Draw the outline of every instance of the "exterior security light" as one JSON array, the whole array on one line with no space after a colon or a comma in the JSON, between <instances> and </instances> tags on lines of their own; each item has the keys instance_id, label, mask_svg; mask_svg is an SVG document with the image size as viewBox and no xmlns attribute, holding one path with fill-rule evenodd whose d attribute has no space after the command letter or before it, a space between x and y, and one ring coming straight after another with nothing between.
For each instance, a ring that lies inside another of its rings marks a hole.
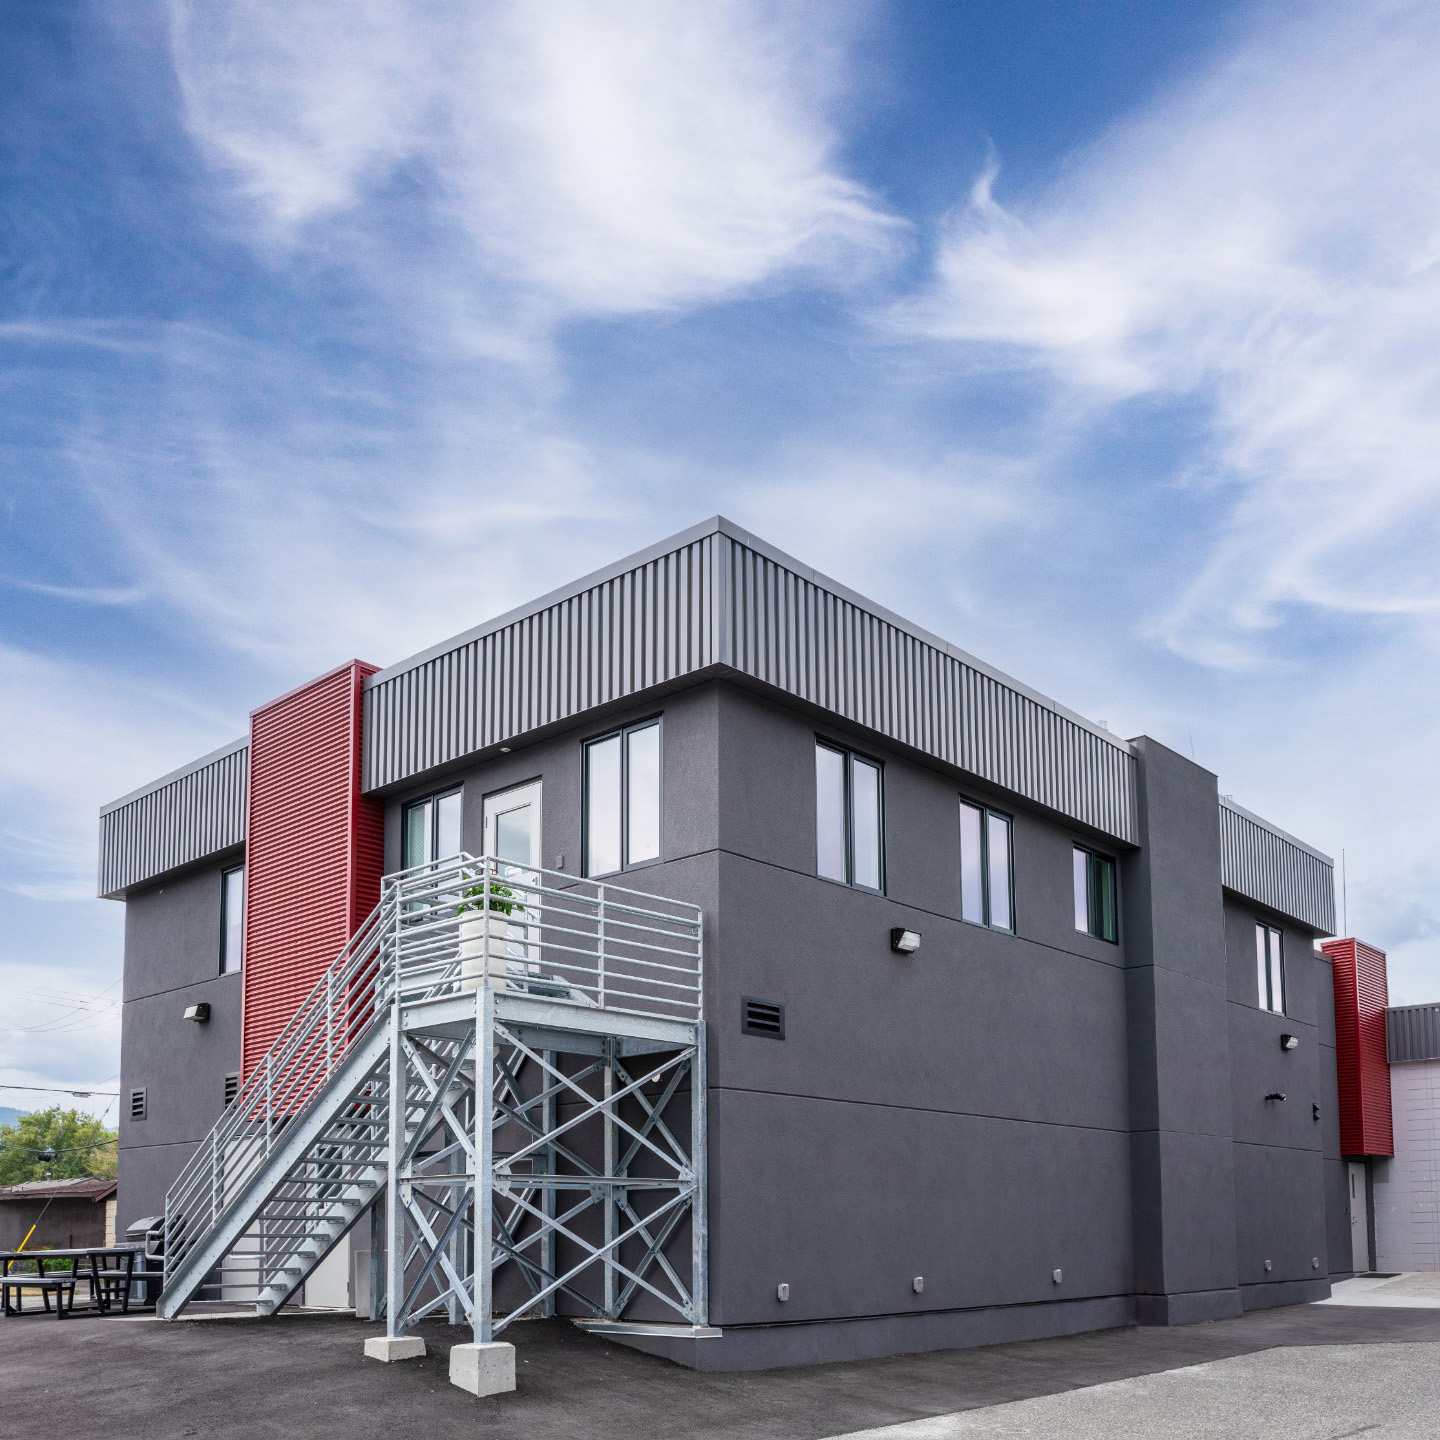
<instances>
[{"instance_id":1,"label":"exterior security light","mask_svg":"<svg viewBox=\"0 0 1440 1440\"><path fill-rule=\"evenodd\" d=\"M785 1302L790 1299L790 1285L787 1283L779 1283L776 1292L778 1301Z\"/></svg>"},{"instance_id":2,"label":"exterior security light","mask_svg":"<svg viewBox=\"0 0 1440 1440\"><path fill-rule=\"evenodd\" d=\"M210 1021L210 1004L206 1001L186 1007L183 1013L183 1018L203 1024Z\"/></svg>"},{"instance_id":3,"label":"exterior security light","mask_svg":"<svg viewBox=\"0 0 1440 1440\"><path fill-rule=\"evenodd\" d=\"M921 940L921 934L917 931L897 927L890 930L890 944L893 951L902 954L911 954L918 950Z\"/></svg>"},{"instance_id":4,"label":"exterior security light","mask_svg":"<svg viewBox=\"0 0 1440 1440\"><path fill-rule=\"evenodd\" d=\"M1283 1051L1292 1051L1298 1048L1299 1042L1299 1038L1293 1034L1285 1033L1280 1036L1280 1045Z\"/></svg>"}]
</instances>

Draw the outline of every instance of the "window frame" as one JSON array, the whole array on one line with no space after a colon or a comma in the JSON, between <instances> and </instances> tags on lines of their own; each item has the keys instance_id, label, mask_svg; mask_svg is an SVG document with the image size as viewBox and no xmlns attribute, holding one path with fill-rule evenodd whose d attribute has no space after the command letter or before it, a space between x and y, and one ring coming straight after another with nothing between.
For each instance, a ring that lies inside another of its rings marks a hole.
<instances>
[{"instance_id":1,"label":"window frame","mask_svg":"<svg viewBox=\"0 0 1440 1440\"><path fill-rule=\"evenodd\" d=\"M587 879L622 874L663 863L665 855L664 797L664 758L663 711L609 729L581 740L580 876ZM591 747L612 739L619 739L620 868L593 872L590 862L590 761ZM630 837L630 749L628 741L629 734L652 727L657 730L657 855L634 862L629 859Z\"/></svg>"},{"instance_id":2,"label":"window frame","mask_svg":"<svg viewBox=\"0 0 1440 1440\"><path fill-rule=\"evenodd\" d=\"M960 897L959 914L962 923L1009 935L1018 934L1014 853L1014 815L962 793L958 797L959 806L977 810L980 815L980 873L982 920L966 918L964 911L964 832L961 814L957 811L957 824L960 841L960 867L957 893ZM994 924L992 917L992 900L989 821L991 814L1006 822L1006 859L1009 883L1010 924L1006 926Z\"/></svg>"},{"instance_id":3,"label":"window frame","mask_svg":"<svg viewBox=\"0 0 1440 1440\"><path fill-rule=\"evenodd\" d=\"M238 864L224 867L221 871L221 895L218 976L237 975L243 973L244 965L245 937L244 911L245 903L245 861ZM229 909L229 878L238 872L241 876L240 953L236 964L232 967L228 965Z\"/></svg>"},{"instance_id":4,"label":"window frame","mask_svg":"<svg viewBox=\"0 0 1440 1440\"><path fill-rule=\"evenodd\" d=\"M1287 983L1283 926L1257 917L1255 923L1256 939L1265 936L1265 990L1257 996L1259 1008L1268 1013L1281 1016L1287 1015ZM1279 1005L1274 1004L1273 984L1278 960L1280 987ZM1257 944L1257 992L1260 988L1258 964L1260 957ZM1272 939L1276 944L1278 955L1272 953L1271 946Z\"/></svg>"},{"instance_id":5,"label":"window frame","mask_svg":"<svg viewBox=\"0 0 1440 1440\"><path fill-rule=\"evenodd\" d=\"M817 878L868 894L885 896L887 879L885 768L883 760L816 733L814 749L824 749L842 757L844 788L842 807L844 880L820 874L819 866L818 787L815 794L816 814L814 870ZM857 761L875 768L877 775L877 858L879 885L874 887L855 881L855 797L854 768Z\"/></svg>"},{"instance_id":6,"label":"window frame","mask_svg":"<svg viewBox=\"0 0 1440 1440\"><path fill-rule=\"evenodd\" d=\"M1115 857L1090 846L1072 840L1072 887L1073 883L1073 857L1076 853L1086 856L1086 891L1087 927L1083 930L1076 924L1075 931L1106 943L1119 945L1120 916L1119 867ZM1103 908L1098 902L1096 874L1100 864L1108 867L1111 879L1112 916L1114 933L1109 935L1096 928L1097 916L1102 914Z\"/></svg>"},{"instance_id":7,"label":"window frame","mask_svg":"<svg viewBox=\"0 0 1440 1440\"><path fill-rule=\"evenodd\" d=\"M408 842L409 826L408 816L413 809L428 804L435 806L435 802L453 795L460 797L460 844L463 852L464 781L413 798L402 804L400 820L401 870L407 870L415 867L407 863L406 847ZM432 808L428 846L433 851L438 849L438 808ZM448 858L432 855L431 861L416 861L415 865L433 863Z\"/></svg>"}]
</instances>

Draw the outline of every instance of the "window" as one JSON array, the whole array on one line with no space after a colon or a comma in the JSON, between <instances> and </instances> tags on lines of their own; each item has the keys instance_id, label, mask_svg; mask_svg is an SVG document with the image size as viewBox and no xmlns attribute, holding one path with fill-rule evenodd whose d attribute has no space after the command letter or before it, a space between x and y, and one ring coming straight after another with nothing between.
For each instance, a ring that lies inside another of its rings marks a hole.
<instances>
[{"instance_id":1,"label":"window","mask_svg":"<svg viewBox=\"0 0 1440 1440\"><path fill-rule=\"evenodd\" d=\"M1076 845L1073 850L1074 912L1076 930L1113 943L1118 941L1115 871L1114 861L1110 858Z\"/></svg>"},{"instance_id":2,"label":"window","mask_svg":"<svg viewBox=\"0 0 1440 1440\"><path fill-rule=\"evenodd\" d=\"M220 974L239 972L243 962L244 924L245 869L242 865L222 872L222 902Z\"/></svg>"},{"instance_id":3,"label":"window","mask_svg":"<svg viewBox=\"0 0 1440 1440\"><path fill-rule=\"evenodd\" d=\"M461 789L457 788L426 797L404 807L402 869L446 859L459 853L461 849Z\"/></svg>"},{"instance_id":4,"label":"window","mask_svg":"<svg viewBox=\"0 0 1440 1440\"><path fill-rule=\"evenodd\" d=\"M661 773L660 720L656 718L587 742L584 748L584 875L604 875L660 860L660 777Z\"/></svg>"},{"instance_id":5,"label":"window","mask_svg":"<svg viewBox=\"0 0 1440 1440\"><path fill-rule=\"evenodd\" d=\"M1285 1013L1285 994L1282 931L1263 922L1256 922L1256 937L1258 1001L1261 1008L1279 1014Z\"/></svg>"},{"instance_id":6,"label":"window","mask_svg":"<svg viewBox=\"0 0 1440 1440\"><path fill-rule=\"evenodd\" d=\"M818 740L816 746L817 848L817 873L823 878L873 891L883 891L883 822L882 769L879 763Z\"/></svg>"},{"instance_id":7,"label":"window","mask_svg":"<svg viewBox=\"0 0 1440 1440\"><path fill-rule=\"evenodd\" d=\"M969 801L960 800L961 916L968 922L1009 931L1014 930L1011 821L1008 816Z\"/></svg>"}]
</instances>

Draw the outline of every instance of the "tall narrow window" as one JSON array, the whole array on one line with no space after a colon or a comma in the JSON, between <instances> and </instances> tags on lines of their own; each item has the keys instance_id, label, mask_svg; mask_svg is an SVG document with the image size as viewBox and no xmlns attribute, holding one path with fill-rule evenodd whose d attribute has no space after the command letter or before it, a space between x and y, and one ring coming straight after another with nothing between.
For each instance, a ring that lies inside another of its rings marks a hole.
<instances>
[{"instance_id":1,"label":"tall narrow window","mask_svg":"<svg viewBox=\"0 0 1440 1440\"><path fill-rule=\"evenodd\" d=\"M222 872L222 908L220 974L240 972L243 962L245 868L240 866Z\"/></svg>"},{"instance_id":2,"label":"tall narrow window","mask_svg":"<svg viewBox=\"0 0 1440 1440\"><path fill-rule=\"evenodd\" d=\"M661 725L657 718L589 742L584 746L584 873L588 876L608 874L657 861L661 855Z\"/></svg>"},{"instance_id":3,"label":"tall narrow window","mask_svg":"<svg viewBox=\"0 0 1440 1440\"><path fill-rule=\"evenodd\" d=\"M450 858L461 851L461 788L455 788L412 803L405 807L403 821L403 849L402 868L406 869Z\"/></svg>"},{"instance_id":4,"label":"tall narrow window","mask_svg":"<svg viewBox=\"0 0 1440 1440\"><path fill-rule=\"evenodd\" d=\"M960 893L962 918L968 922L1008 931L1014 929L1013 898L1013 868L1010 817L967 800L960 800Z\"/></svg>"},{"instance_id":5,"label":"tall narrow window","mask_svg":"<svg viewBox=\"0 0 1440 1440\"><path fill-rule=\"evenodd\" d=\"M883 891L883 778L880 763L824 742L816 742L816 852L817 874L824 878L874 891Z\"/></svg>"},{"instance_id":6,"label":"tall narrow window","mask_svg":"<svg viewBox=\"0 0 1440 1440\"><path fill-rule=\"evenodd\" d=\"M1258 1000L1260 1007L1278 1014L1285 1014L1285 994L1282 932L1277 928L1257 921L1256 933Z\"/></svg>"},{"instance_id":7,"label":"tall narrow window","mask_svg":"<svg viewBox=\"0 0 1440 1440\"><path fill-rule=\"evenodd\" d=\"M1114 861L1110 858L1076 845L1073 851L1074 915L1076 930L1113 943L1118 939L1115 869Z\"/></svg>"}]
</instances>

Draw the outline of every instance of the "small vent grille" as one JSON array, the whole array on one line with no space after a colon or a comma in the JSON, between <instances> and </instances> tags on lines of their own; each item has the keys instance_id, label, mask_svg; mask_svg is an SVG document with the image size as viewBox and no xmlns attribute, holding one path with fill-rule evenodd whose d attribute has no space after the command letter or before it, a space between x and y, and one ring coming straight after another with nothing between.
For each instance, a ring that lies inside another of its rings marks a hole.
<instances>
[{"instance_id":1,"label":"small vent grille","mask_svg":"<svg viewBox=\"0 0 1440 1440\"><path fill-rule=\"evenodd\" d=\"M224 1106L228 1108L235 1101L239 1086L239 1073L231 1073L224 1076Z\"/></svg>"},{"instance_id":2,"label":"small vent grille","mask_svg":"<svg viewBox=\"0 0 1440 1440\"><path fill-rule=\"evenodd\" d=\"M751 997L742 997L742 1033L781 1040L785 1039L784 1005Z\"/></svg>"},{"instance_id":3,"label":"small vent grille","mask_svg":"<svg viewBox=\"0 0 1440 1440\"><path fill-rule=\"evenodd\" d=\"M147 1091L143 1088L131 1090L129 1098L129 1114L131 1121L142 1121L146 1119L147 1107Z\"/></svg>"}]
</instances>

